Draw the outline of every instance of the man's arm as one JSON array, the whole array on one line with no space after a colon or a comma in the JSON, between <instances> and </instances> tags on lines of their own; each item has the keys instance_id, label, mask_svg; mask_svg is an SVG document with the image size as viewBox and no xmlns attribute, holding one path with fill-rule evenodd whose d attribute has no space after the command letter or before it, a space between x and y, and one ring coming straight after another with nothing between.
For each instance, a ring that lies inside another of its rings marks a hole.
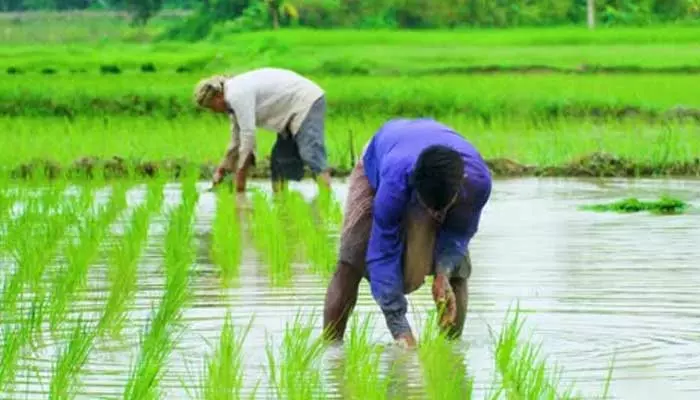
<instances>
[{"instance_id":1,"label":"man's arm","mask_svg":"<svg viewBox=\"0 0 700 400\"><path fill-rule=\"evenodd\" d=\"M489 180L480 185L471 204L457 204L456 209L452 211L438 233L436 261L436 269L438 274L442 273L448 276L462 260L468 249L469 243L478 230L481 216L483 208L490 197L491 187L490 180ZM460 206L466 208L461 210Z\"/></svg>"},{"instance_id":2,"label":"man's arm","mask_svg":"<svg viewBox=\"0 0 700 400\"><path fill-rule=\"evenodd\" d=\"M408 199L407 191L403 183L382 179L375 196L373 207L373 222L367 250L367 266L370 277L370 286L373 297L380 307L385 317L388 328L395 339L403 334L410 333L411 329L406 318L407 302L403 293L403 282L402 255L403 245L400 234L400 225Z\"/></svg>"},{"instance_id":3,"label":"man's arm","mask_svg":"<svg viewBox=\"0 0 700 400\"><path fill-rule=\"evenodd\" d=\"M226 172L233 172L237 169L239 148L240 144L238 124L234 115L229 114L230 122L231 126L230 131L230 141L228 146L226 149L224 157L219 165L219 169Z\"/></svg>"},{"instance_id":4,"label":"man's arm","mask_svg":"<svg viewBox=\"0 0 700 400\"><path fill-rule=\"evenodd\" d=\"M256 133L255 96L254 91L248 90L235 90L232 88L227 88L226 97L226 101L234 112L238 127L240 139L240 144L236 169L242 168L248 159L248 156L254 152L256 145L255 131Z\"/></svg>"},{"instance_id":5,"label":"man's arm","mask_svg":"<svg viewBox=\"0 0 700 400\"><path fill-rule=\"evenodd\" d=\"M464 223L452 223L444 224L438 233L436 261L436 273L445 275L449 277L452 272L462 261L467 251L468 245L472 238L478 230L481 213L481 209L469 214Z\"/></svg>"}]
</instances>

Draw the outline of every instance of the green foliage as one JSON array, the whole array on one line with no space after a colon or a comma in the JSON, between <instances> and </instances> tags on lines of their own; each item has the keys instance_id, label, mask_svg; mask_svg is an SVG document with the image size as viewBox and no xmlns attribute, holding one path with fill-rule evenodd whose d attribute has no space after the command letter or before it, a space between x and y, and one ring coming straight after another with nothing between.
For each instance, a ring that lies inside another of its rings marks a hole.
<instances>
[{"instance_id":1,"label":"green foliage","mask_svg":"<svg viewBox=\"0 0 700 400\"><path fill-rule=\"evenodd\" d=\"M658 201L642 201L636 198L628 198L608 204L599 204L583 206L581 209L595 211L609 211L621 213L632 213L646 211L655 214L663 215L676 214L681 214L689 208L689 204L679 199L671 198L666 196L662 196Z\"/></svg>"}]
</instances>

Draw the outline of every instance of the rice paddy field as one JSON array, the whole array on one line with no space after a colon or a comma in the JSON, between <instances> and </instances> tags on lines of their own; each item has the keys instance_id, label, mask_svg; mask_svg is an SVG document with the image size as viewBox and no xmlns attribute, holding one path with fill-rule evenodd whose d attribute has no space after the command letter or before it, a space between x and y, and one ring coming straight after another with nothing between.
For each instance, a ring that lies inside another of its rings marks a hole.
<instances>
[{"instance_id":1,"label":"rice paddy field","mask_svg":"<svg viewBox=\"0 0 700 400\"><path fill-rule=\"evenodd\" d=\"M692 26L599 29L557 28L439 32L321 31L290 30L239 34L220 32L197 44L155 40L172 15L138 31L98 17L44 15L45 23L4 15L0 19L0 248L0 397L11 399L225 399L254 398L295 399L657 399L696 399L700 391L699 332L700 236L700 101L697 75L700 70L700 29ZM344 344L329 344L320 339L324 293L334 267L347 190L346 176L364 143L388 118L433 117L453 126L480 149L494 172L494 190L470 249L474 270L469 282L469 308L463 338L452 343L437 332L429 280L410 297L410 321L420 341L415 352L394 346L365 280ZM198 79L213 73L232 73L266 65L293 68L320 83L328 94L327 145L336 180L331 192L319 192L310 180L295 183L279 197L270 194L265 160L276 136L261 130L258 137L259 164L248 192L239 196L226 185L208 192L208 180L228 141L228 119L195 109L191 93ZM645 201L663 198L681 212L653 213Z\"/></svg>"}]
</instances>

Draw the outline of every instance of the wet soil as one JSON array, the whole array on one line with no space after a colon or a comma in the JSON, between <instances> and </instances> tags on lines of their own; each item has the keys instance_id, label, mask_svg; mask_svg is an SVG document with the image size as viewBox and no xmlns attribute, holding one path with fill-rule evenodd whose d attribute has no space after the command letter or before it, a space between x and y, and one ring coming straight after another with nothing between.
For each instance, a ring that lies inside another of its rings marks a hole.
<instances>
[{"instance_id":1,"label":"wet soil","mask_svg":"<svg viewBox=\"0 0 700 400\"><path fill-rule=\"evenodd\" d=\"M25 179L44 177L51 179L62 178L88 178L103 177L107 179L120 178L151 178L155 177L180 178L195 172L200 179L211 179L216 165L212 163L196 163L183 159L174 159L155 161L126 159L117 156L110 158L84 157L67 166L50 160L40 159L33 160L10 169L9 174L13 179ZM693 177L700 176L700 156L691 161L656 164L637 162L607 153L598 152L584 156L562 165L548 166L526 165L510 159L502 158L486 159L488 165L494 177L651 177L660 176ZM270 178L269 158L258 160L257 165L251 170L250 178ZM332 167L331 174L335 177L348 177L351 171L351 167ZM311 176L308 170L306 176Z\"/></svg>"}]
</instances>

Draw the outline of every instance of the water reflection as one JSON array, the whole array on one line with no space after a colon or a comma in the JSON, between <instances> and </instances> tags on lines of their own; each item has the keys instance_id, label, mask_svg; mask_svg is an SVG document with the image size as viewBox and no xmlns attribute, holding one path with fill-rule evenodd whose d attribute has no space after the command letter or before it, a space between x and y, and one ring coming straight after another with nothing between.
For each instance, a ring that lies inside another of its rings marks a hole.
<instances>
[{"instance_id":1,"label":"water reflection","mask_svg":"<svg viewBox=\"0 0 700 400\"><path fill-rule=\"evenodd\" d=\"M543 342L542 352L564 368L564 383L575 382L588 399L601 392L611 358L616 356L611 395L624 399L695 398L700 394L700 298L696 293L700 283L700 217L696 214L674 217L590 213L577 210L579 205L631 196L656 197L665 192L700 206L700 181L636 180L509 179L495 182L493 196L483 215L481 229L472 243L473 274L469 284L470 299L463 341L455 346L467 375L474 377L474 398L482 398L493 382L493 344L489 335L489 325L498 331L509 306L519 298L527 319L525 334ZM306 313L321 310L326 288L324 280L309 273L306 264L296 262L293 283L287 288L270 288L266 268L253 248L245 217L250 211L250 203L238 207L243 239L242 263L237 285L222 289L217 266L210 260L211 226L216 206L214 193L202 193L196 208L195 233L197 256L192 278L193 301L184 312L186 330L168 363L168 372L162 384L165 398L188 398L181 383L195 387L199 361L210 350L206 342L216 342L227 310L232 310L235 325L244 326L255 317L245 345L246 389L251 391L256 381L261 378L260 395L266 394L265 335L281 337L285 324L299 311ZM122 340L99 344L84 369L84 398L119 397L139 349L139 336L163 292L162 250L165 218L153 217L139 272L138 293ZM382 370L394 373L388 398L404 399L423 398L424 378L417 355L388 346L382 355ZM45 398L57 349L51 341L26 363L15 390L28 398ZM372 340L388 343L388 331L364 280L355 312L375 318ZM75 308L96 311L102 307L106 270L103 260L92 268L88 277L90 295ZM334 397L343 394L343 351L337 348L328 352L326 382ZM433 306L428 285L409 296L412 327L417 328L425 310ZM180 203L178 185L166 185L164 211ZM316 195L314 183L292 184L310 201ZM129 192L129 207L141 204L144 186ZM347 187L338 184L335 195L343 205ZM41 381L26 373L30 366L39 369ZM266 192L268 183L253 184ZM100 201L105 201L108 191L100 194Z\"/></svg>"}]
</instances>

